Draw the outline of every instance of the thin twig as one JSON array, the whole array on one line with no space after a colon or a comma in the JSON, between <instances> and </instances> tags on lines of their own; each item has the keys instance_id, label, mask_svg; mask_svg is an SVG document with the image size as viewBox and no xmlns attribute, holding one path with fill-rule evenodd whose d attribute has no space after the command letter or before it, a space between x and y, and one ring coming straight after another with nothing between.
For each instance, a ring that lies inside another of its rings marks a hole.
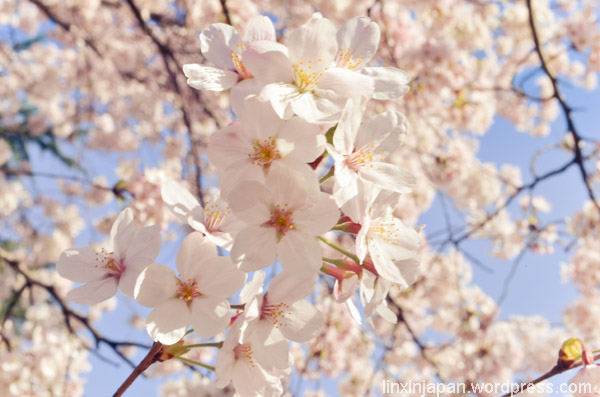
<instances>
[{"instance_id":1,"label":"thin twig","mask_svg":"<svg viewBox=\"0 0 600 397\"><path fill-rule=\"evenodd\" d=\"M143 372L158 359L161 349L163 345L158 342L154 342L151 348L146 355L139 364L135 367L133 371L118 389L114 394L113 397L120 397Z\"/></svg>"}]
</instances>

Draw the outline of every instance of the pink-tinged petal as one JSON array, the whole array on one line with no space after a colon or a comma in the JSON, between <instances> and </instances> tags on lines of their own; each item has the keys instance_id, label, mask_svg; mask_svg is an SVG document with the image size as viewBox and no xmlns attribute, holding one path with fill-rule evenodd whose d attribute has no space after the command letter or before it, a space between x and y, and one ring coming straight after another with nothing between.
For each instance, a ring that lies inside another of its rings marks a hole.
<instances>
[{"instance_id":1,"label":"pink-tinged petal","mask_svg":"<svg viewBox=\"0 0 600 397\"><path fill-rule=\"evenodd\" d=\"M233 373L233 369L235 362L235 353L231 350L220 349L216 360L215 367L215 386L222 389L229 385L231 381Z\"/></svg>"},{"instance_id":2,"label":"pink-tinged petal","mask_svg":"<svg viewBox=\"0 0 600 397\"><path fill-rule=\"evenodd\" d=\"M337 95L344 98L356 98L361 101L360 97L367 98L371 98L374 91L374 84L373 79L362 74L347 69L339 68L332 68L325 72L319 81L319 90L331 90Z\"/></svg>"},{"instance_id":3,"label":"pink-tinged petal","mask_svg":"<svg viewBox=\"0 0 600 397\"><path fill-rule=\"evenodd\" d=\"M156 307L161 303L175 296L175 291L177 287L177 277L172 269L162 264L152 264L143 271L138 278L134 290L134 298L142 305L148 307Z\"/></svg>"},{"instance_id":4,"label":"pink-tinged petal","mask_svg":"<svg viewBox=\"0 0 600 397\"><path fill-rule=\"evenodd\" d=\"M294 84L286 83L272 83L264 86L261 91L258 97L260 101L270 101L273 108L279 117L285 120L291 118L294 113L291 106L292 102L297 100L301 95L297 88ZM312 94L303 94L307 96Z\"/></svg>"},{"instance_id":5,"label":"pink-tinged petal","mask_svg":"<svg viewBox=\"0 0 600 397\"><path fill-rule=\"evenodd\" d=\"M271 215L271 211L269 206L272 201L271 193L267 189L264 184L254 181L246 181L241 183L228 194L228 201L231 209L238 218L249 225L263 224L269 220Z\"/></svg>"},{"instance_id":6,"label":"pink-tinged petal","mask_svg":"<svg viewBox=\"0 0 600 397\"><path fill-rule=\"evenodd\" d=\"M421 273L420 266L420 257L416 256L415 257L395 262L395 265L399 270L405 283L399 284L406 288L415 283Z\"/></svg>"},{"instance_id":7,"label":"pink-tinged petal","mask_svg":"<svg viewBox=\"0 0 600 397\"><path fill-rule=\"evenodd\" d=\"M198 90L217 91L223 91L232 87L237 83L239 76L236 72L195 64L187 64L183 66L183 71L187 79L187 83L189 86Z\"/></svg>"},{"instance_id":8,"label":"pink-tinged petal","mask_svg":"<svg viewBox=\"0 0 600 397\"><path fill-rule=\"evenodd\" d=\"M217 257L217 249L215 245L207 240L200 232L192 232L183 240L176 257L176 265L178 273L184 280L190 278L196 278L196 275L201 272L203 268L203 264L207 261Z\"/></svg>"},{"instance_id":9,"label":"pink-tinged petal","mask_svg":"<svg viewBox=\"0 0 600 397\"><path fill-rule=\"evenodd\" d=\"M252 78L248 78L238 82L235 86L231 88L230 93L230 102L232 111L237 115L239 115L243 107L243 103L246 98L250 96L257 96L265 84L256 79Z\"/></svg>"},{"instance_id":10,"label":"pink-tinged petal","mask_svg":"<svg viewBox=\"0 0 600 397\"><path fill-rule=\"evenodd\" d=\"M363 67L368 63L376 52L380 41L380 30L377 24L373 22L367 17L357 17L348 21L341 26L337 33L337 40L339 48L337 65L343 67Z\"/></svg>"},{"instance_id":11,"label":"pink-tinged petal","mask_svg":"<svg viewBox=\"0 0 600 397\"><path fill-rule=\"evenodd\" d=\"M59 275L70 280L81 283L97 280L102 278L108 273L100 267L104 264L95 259L98 257L96 252L87 246L85 248L65 250L59 258L56 265L56 269Z\"/></svg>"},{"instance_id":12,"label":"pink-tinged petal","mask_svg":"<svg viewBox=\"0 0 600 397\"><path fill-rule=\"evenodd\" d=\"M161 186L161 196L163 201L180 221L185 224L188 222L188 216L196 209L200 208L200 204L194 195L180 183L173 181L169 181ZM203 219L203 211L197 211L197 214L202 216L202 217L196 221L202 221Z\"/></svg>"},{"instance_id":13,"label":"pink-tinged petal","mask_svg":"<svg viewBox=\"0 0 600 397\"><path fill-rule=\"evenodd\" d=\"M79 304L94 304L102 302L114 296L117 292L117 279L113 277L108 277L106 278L92 281L87 283L68 292L66 298L69 300Z\"/></svg>"},{"instance_id":14,"label":"pink-tinged petal","mask_svg":"<svg viewBox=\"0 0 600 397\"><path fill-rule=\"evenodd\" d=\"M418 233L412 228L405 225L400 219L391 216L374 221L369 229L367 237L370 252L372 245L377 245L380 251L385 257L395 261L403 260L411 258L418 253L420 245L420 241Z\"/></svg>"},{"instance_id":15,"label":"pink-tinged petal","mask_svg":"<svg viewBox=\"0 0 600 397\"><path fill-rule=\"evenodd\" d=\"M260 320L257 324L248 340L252 344L254 356L257 362L265 369L269 371L273 369L284 369L288 367L289 357L289 348L287 342L279 330L273 327L271 323L265 320Z\"/></svg>"},{"instance_id":16,"label":"pink-tinged petal","mask_svg":"<svg viewBox=\"0 0 600 397\"><path fill-rule=\"evenodd\" d=\"M266 376L267 376L263 369L258 365L252 365L244 359L238 359L233 367L232 380L233 385L237 394L241 396L253 396L258 397L263 395L261 392L263 388L267 385Z\"/></svg>"},{"instance_id":17,"label":"pink-tinged petal","mask_svg":"<svg viewBox=\"0 0 600 397\"><path fill-rule=\"evenodd\" d=\"M357 197L359 190L359 178L357 173L350 169L344 164L338 163L334 171L335 181L333 192L333 196L338 206L341 207L347 204L348 202ZM354 220L355 218L348 214ZM343 212L346 212L345 208Z\"/></svg>"},{"instance_id":18,"label":"pink-tinged petal","mask_svg":"<svg viewBox=\"0 0 600 397\"><path fill-rule=\"evenodd\" d=\"M245 31L244 38L244 42L249 42L265 40L268 41L276 41L276 35L275 28L271 19L266 16L258 15L253 18L248 24Z\"/></svg>"},{"instance_id":19,"label":"pink-tinged petal","mask_svg":"<svg viewBox=\"0 0 600 397\"><path fill-rule=\"evenodd\" d=\"M281 240L278 249L278 256L284 270L292 274L296 274L300 276L306 276L318 273L321 266L321 248L315 236L298 231L289 231Z\"/></svg>"},{"instance_id":20,"label":"pink-tinged petal","mask_svg":"<svg viewBox=\"0 0 600 397\"><path fill-rule=\"evenodd\" d=\"M388 304L384 302L376 308L376 313L380 316L386 321L392 324L396 324L398 320L398 318L396 314L386 305Z\"/></svg>"},{"instance_id":21,"label":"pink-tinged petal","mask_svg":"<svg viewBox=\"0 0 600 397\"><path fill-rule=\"evenodd\" d=\"M204 296L193 299L191 305L191 324L195 332L202 338L210 338L215 336L226 328L231 318L230 307L228 302L221 298L210 296Z\"/></svg>"},{"instance_id":22,"label":"pink-tinged petal","mask_svg":"<svg viewBox=\"0 0 600 397\"><path fill-rule=\"evenodd\" d=\"M340 212L338 206L333 198L328 194L321 192L319 199L315 205L304 211L298 211L294 213L294 222L298 230L317 236L325 233L331 229L337 222L340 216Z\"/></svg>"},{"instance_id":23,"label":"pink-tinged petal","mask_svg":"<svg viewBox=\"0 0 600 397\"><path fill-rule=\"evenodd\" d=\"M409 87L410 77L403 71L399 69L391 67L369 67L361 70L360 73L373 79L374 85L374 89L373 98L380 100L387 100L400 98L409 91Z\"/></svg>"},{"instance_id":24,"label":"pink-tinged petal","mask_svg":"<svg viewBox=\"0 0 600 397\"><path fill-rule=\"evenodd\" d=\"M246 274L238 269L234 265L229 257L218 257L204 262L202 267L202 271L196 280L198 288L201 294L213 296L221 298L228 298L233 295L244 285Z\"/></svg>"},{"instance_id":25,"label":"pink-tinged petal","mask_svg":"<svg viewBox=\"0 0 600 397\"><path fill-rule=\"evenodd\" d=\"M281 209L296 210L305 208L308 196L308 192L310 188L317 188L314 186L309 186L309 182L304 178L302 174L294 170L282 167L278 167L270 170L266 180L266 185L270 187L273 195L272 199L272 203L280 206Z\"/></svg>"},{"instance_id":26,"label":"pink-tinged petal","mask_svg":"<svg viewBox=\"0 0 600 397\"><path fill-rule=\"evenodd\" d=\"M239 300L240 304L244 304L249 302L258 294L262 294L263 290L263 285L265 277L265 273L262 271L258 271L254 273L253 279L246 284L242 289L239 296Z\"/></svg>"},{"instance_id":27,"label":"pink-tinged petal","mask_svg":"<svg viewBox=\"0 0 600 397\"><path fill-rule=\"evenodd\" d=\"M207 150L208 157L212 164L220 170L224 170L236 162L243 159L248 161L248 155L253 152L251 142L249 138L245 133L240 124L232 124L220 130L211 137Z\"/></svg>"},{"instance_id":28,"label":"pink-tinged petal","mask_svg":"<svg viewBox=\"0 0 600 397\"><path fill-rule=\"evenodd\" d=\"M334 38L336 34L336 30L333 24L327 19L323 18L319 15L315 14L307 23L294 30L289 37L287 42L290 53L290 58L293 64L299 64L301 61L308 65L308 61L314 64L313 69L317 72L323 70L331 64L337 52L338 47Z\"/></svg>"},{"instance_id":29,"label":"pink-tinged petal","mask_svg":"<svg viewBox=\"0 0 600 397\"><path fill-rule=\"evenodd\" d=\"M317 281L317 274L301 275L294 274L284 271L275 276L269 285L266 299L271 304L276 304L281 302L290 304L305 298L310 295Z\"/></svg>"},{"instance_id":30,"label":"pink-tinged petal","mask_svg":"<svg viewBox=\"0 0 600 397\"><path fill-rule=\"evenodd\" d=\"M249 73L256 79L265 84L274 83L291 83L293 80L293 70L291 62L288 57L286 47L279 43L267 41L259 41L249 44L243 54L243 63Z\"/></svg>"},{"instance_id":31,"label":"pink-tinged petal","mask_svg":"<svg viewBox=\"0 0 600 397\"><path fill-rule=\"evenodd\" d=\"M259 100L255 97L250 97L245 100L243 107L239 114L239 119L244 131L244 137L248 140L257 140L262 141L279 136L280 131L284 130L284 125L285 121L280 118L275 112L272 106L268 103ZM249 153L255 152L252 150L246 153L246 158Z\"/></svg>"},{"instance_id":32,"label":"pink-tinged petal","mask_svg":"<svg viewBox=\"0 0 600 397\"><path fill-rule=\"evenodd\" d=\"M294 113L303 119L310 123L321 123L335 121L338 117L341 107L326 97L315 93L306 92L298 95L290 102L290 106Z\"/></svg>"},{"instance_id":33,"label":"pink-tinged petal","mask_svg":"<svg viewBox=\"0 0 600 397\"><path fill-rule=\"evenodd\" d=\"M162 242L159 225L152 225L137 229L129 247L127 247L126 254L127 261L131 260L136 261L141 259L145 259L152 263L155 260L159 253Z\"/></svg>"},{"instance_id":34,"label":"pink-tinged petal","mask_svg":"<svg viewBox=\"0 0 600 397\"><path fill-rule=\"evenodd\" d=\"M344 107L333 137L333 144L336 150L341 154L347 155L351 154L356 146L355 143L356 136L362 119L362 110L359 105L359 102L356 102L349 98Z\"/></svg>"},{"instance_id":35,"label":"pink-tinged petal","mask_svg":"<svg viewBox=\"0 0 600 397\"><path fill-rule=\"evenodd\" d=\"M278 146L282 155L296 159L305 163L311 162L323 153L325 146L325 138L318 125L311 124L298 117L293 117L284 123L279 131L279 137L277 141Z\"/></svg>"},{"instance_id":36,"label":"pink-tinged petal","mask_svg":"<svg viewBox=\"0 0 600 397\"><path fill-rule=\"evenodd\" d=\"M282 320L283 325L279 328L284 336L288 339L300 343L307 342L318 334L324 322L322 313L313 305L307 301L301 300L294 303L288 310L288 314L285 315Z\"/></svg>"},{"instance_id":37,"label":"pink-tinged petal","mask_svg":"<svg viewBox=\"0 0 600 397\"><path fill-rule=\"evenodd\" d=\"M366 236L368 229L368 225L362 225L361 229L357 235L355 245L356 253L362 264L368 252Z\"/></svg>"},{"instance_id":38,"label":"pink-tinged petal","mask_svg":"<svg viewBox=\"0 0 600 397\"><path fill-rule=\"evenodd\" d=\"M189 308L183 300L177 299L169 299L152 310L146 319L146 328L148 333L152 339L166 345L170 345L176 343L184 336L187 329L191 322L191 316Z\"/></svg>"},{"instance_id":39,"label":"pink-tinged petal","mask_svg":"<svg viewBox=\"0 0 600 397\"><path fill-rule=\"evenodd\" d=\"M122 273L119 279L118 288L126 295L133 298L134 296L134 291L137 280L140 275L148 266L153 262L144 258L138 258L138 260L126 264L125 270Z\"/></svg>"},{"instance_id":40,"label":"pink-tinged petal","mask_svg":"<svg viewBox=\"0 0 600 397\"><path fill-rule=\"evenodd\" d=\"M130 245L134 237L136 229L133 220L133 211L129 208L127 208L121 212L116 219L111 229L111 241L113 242L114 256L119 259L123 259L124 256L127 249Z\"/></svg>"},{"instance_id":41,"label":"pink-tinged petal","mask_svg":"<svg viewBox=\"0 0 600 397\"><path fill-rule=\"evenodd\" d=\"M219 177L221 194L225 197L231 197L231 193L238 188L240 184L251 181L254 181L264 186L265 178L265 172L262 166L259 163L253 164L247 155L245 158L241 159L227 167ZM262 208L265 210L264 217L268 217L268 209ZM282 160L279 160L271 164L275 164ZM245 216L241 214L242 218Z\"/></svg>"},{"instance_id":42,"label":"pink-tinged petal","mask_svg":"<svg viewBox=\"0 0 600 397\"><path fill-rule=\"evenodd\" d=\"M232 70L234 69L231 50L237 50L237 45L243 43L240 37L232 26L220 23L215 23L200 33L201 51L205 58L220 68Z\"/></svg>"},{"instance_id":43,"label":"pink-tinged petal","mask_svg":"<svg viewBox=\"0 0 600 397\"><path fill-rule=\"evenodd\" d=\"M373 167L362 167L359 172L361 178L374 184L380 188L400 193L408 193L412 192L416 182L414 175L392 164L380 162L373 162L369 164Z\"/></svg>"},{"instance_id":44,"label":"pink-tinged petal","mask_svg":"<svg viewBox=\"0 0 600 397\"><path fill-rule=\"evenodd\" d=\"M381 113L363 123L360 127L356 136L355 145L356 149L369 145L373 147L372 151L377 153L382 156L387 156L397 150L403 142L408 130L408 125L405 116L398 112L392 111Z\"/></svg>"},{"instance_id":45,"label":"pink-tinged petal","mask_svg":"<svg viewBox=\"0 0 600 397\"><path fill-rule=\"evenodd\" d=\"M231 258L237 263L239 263L239 268L243 271L250 272L262 269L271 265L275 260L277 249L277 239L275 229L261 226L251 226L239 232L235 239L231 252Z\"/></svg>"},{"instance_id":46,"label":"pink-tinged petal","mask_svg":"<svg viewBox=\"0 0 600 397\"><path fill-rule=\"evenodd\" d=\"M392 244L370 240L368 242L368 249L376 269L380 276L381 277L393 283L401 285L406 287L408 284L399 268L395 264L395 259L391 255L415 255L414 251L410 250L409 248L397 249L397 247L388 247Z\"/></svg>"}]
</instances>

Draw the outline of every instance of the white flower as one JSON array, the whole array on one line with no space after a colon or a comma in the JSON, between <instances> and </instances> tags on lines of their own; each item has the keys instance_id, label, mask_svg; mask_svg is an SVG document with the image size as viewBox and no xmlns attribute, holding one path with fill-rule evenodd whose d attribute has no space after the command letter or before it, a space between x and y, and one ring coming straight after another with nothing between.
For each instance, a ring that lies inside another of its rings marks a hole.
<instances>
[{"instance_id":1,"label":"white flower","mask_svg":"<svg viewBox=\"0 0 600 397\"><path fill-rule=\"evenodd\" d=\"M231 382L235 389L236 393L242 397L251 396L280 395L282 391L281 382L279 377L264 370L255 357L255 345L250 341L245 340L245 319L243 315L238 317L232 326L217 357L215 368L216 376L215 385L220 388L224 388ZM267 348L263 346L260 348Z\"/></svg>"},{"instance_id":2,"label":"white flower","mask_svg":"<svg viewBox=\"0 0 600 397\"><path fill-rule=\"evenodd\" d=\"M165 265L155 264L148 267L140 276L135 288L135 298L142 305L155 308L146 318L146 327L149 334L154 340L168 345L176 343L184 336L187 327L191 325L196 333L203 338L209 338L215 336L227 326L230 320L230 306L227 299L240 289L245 280L245 274L237 269L228 257L218 257L215 245L198 232L193 232L184 239L176 257L176 265L179 275Z\"/></svg>"},{"instance_id":3,"label":"white flower","mask_svg":"<svg viewBox=\"0 0 600 397\"><path fill-rule=\"evenodd\" d=\"M233 240L233 236L243 225L231 212L227 204L219 198L211 202L207 202L204 209L200 204L196 198L182 185L174 181L169 181L161 187L162 200L171 210L180 221L187 224L195 230L204 234L209 241L221 247L230 250Z\"/></svg>"},{"instance_id":4,"label":"white flower","mask_svg":"<svg viewBox=\"0 0 600 397\"><path fill-rule=\"evenodd\" d=\"M359 185L364 183L366 189L372 189L387 190L399 193L410 193L415 183L414 175L385 160L399 148L406 134L407 128L405 117L400 113L392 111L379 114L365 122L361 126L362 108L352 100L348 100L333 137L333 146L328 144L328 150L335 162L335 182L333 195L339 206L343 206L346 202L359 194Z\"/></svg>"},{"instance_id":5,"label":"white flower","mask_svg":"<svg viewBox=\"0 0 600 397\"><path fill-rule=\"evenodd\" d=\"M198 90L221 91L233 88L231 98L233 110L237 113L243 99L248 92L258 91L257 83L248 71L243 63L244 53L249 43L263 41L274 42L276 38L275 28L268 17L259 15L251 20L242 39L232 26L220 23L213 24L207 29L203 30L200 35L201 49L203 56L217 67L212 67L196 64L189 64L183 65L183 71L187 78L187 84Z\"/></svg>"},{"instance_id":6,"label":"white flower","mask_svg":"<svg viewBox=\"0 0 600 397\"><path fill-rule=\"evenodd\" d=\"M155 260L160 250L161 243L160 228L156 225L140 228L135 228L132 210L128 208L119 214L112 227L111 231L109 248L97 252L89 247L63 251L57 263L57 271L61 276L76 282L85 284L68 292L67 298L77 303L84 304L94 304L106 300L115 295L118 289L129 296L133 296L136 281L141 272Z\"/></svg>"},{"instance_id":7,"label":"white flower","mask_svg":"<svg viewBox=\"0 0 600 397\"><path fill-rule=\"evenodd\" d=\"M310 185L300 173L284 168L278 168L268 173L265 184L254 181L243 181L229 196L230 205L235 215L249 225L236 235L231 252L231 256L245 272L255 271L271 265L277 256L285 270L295 274L317 273L321 265L321 249L316 237L328 231L335 224L339 217L339 211L333 199L328 195L319 191L317 185Z\"/></svg>"},{"instance_id":8,"label":"white flower","mask_svg":"<svg viewBox=\"0 0 600 397\"><path fill-rule=\"evenodd\" d=\"M208 157L221 173L221 191L226 198L233 186L237 186L242 180L256 180L263 183L270 169L275 166L283 166L307 173L315 174L307 164L319 156L325 148L325 138L318 126L297 117L286 120L280 119L274 111L270 104L261 102L255 98L247 98L238 114L239 123L234 123L216 133L212 138L207 150Z\"/></svg>"},{"instance_id":9,"label":"white flower","mask_svg":"<svg viewBox=\"0 0 600 397\"><path fill-rule=\"evenodd\" d=\"M286 119L296 114L310 123L336 121L347 98L358 96L369 98L373 95L374 84L371 78L346 68L335 68L335 61L338 50L338 45L335 39L336 31L332 23L318 14L314 14L307 23L294 31L287 40L288 47L276 43L256 42L249 45L245 54L245 65L255 78L265 84L259 95L259 99L270 102L280 118Z\"/></svg>"},{"instance_id":10,"label":"white flower","mask_svg":"<svg viewBox=\"0 0 600 397\"><path fill-rule=\"evenodd\" d=\"M268 292L263 295L262 290L265 273L260 271L255 273L253 280L245 286L240 294L240 302L245 304L245 315L247 323L246 338L254 342L256 358L265 369L284 369L288 367L288 348L286 339L301 343L309 340L316 336L323 324L323 315L309 302L304 300L312 291L316 282L316 275L312 275L302 278L283 272L278 274L270 283ZM277 353L272 352L275 346L279 346ZM265 346L269 347L270 351L264 348Z\"/></svg>"}]
</instances>

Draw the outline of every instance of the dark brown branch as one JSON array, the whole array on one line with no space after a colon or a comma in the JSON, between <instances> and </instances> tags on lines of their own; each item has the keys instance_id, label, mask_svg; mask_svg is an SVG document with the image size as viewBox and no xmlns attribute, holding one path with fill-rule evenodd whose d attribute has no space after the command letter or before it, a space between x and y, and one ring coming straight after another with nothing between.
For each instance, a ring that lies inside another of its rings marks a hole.
<instances>
[{"instance_id":1,"label":"dark brown branch","mask_svg":"<svg viewBox=\"0 0 600 397\"><path fill-rule=\"evenodd\" d=\"M109 346L118 356L132 367L135 368L135 364L124 355L119 349L122 346L134 346L142 348L149 348L149 346L134 342L124 342L112 340L101 335L92 325L88 317L82 315L70 309L58 294L54 286L46 284L36 280L20 267L18 262L7 258L0 255L0 259L16 272L24 277L27 285L31 287L35 286L44 289L54 299L61 309L65 319L65 324L70 333L76 334L71 324L71 318L78 321L93 335L97 348L101 343Z\"/></svg>"},{"instance_id":2,"label":"dark brown branch","mask_svg":"<svg viewBox=\"0 0 600 397\"><path fill-rule=\"evenodd\" d=\"M226 2L226 0L220 0L220 2L225 19L226 23L229 25L233 26L228 8Z\"/></svg>"},{"instance_id":3,"label":"dark brown branch","mask_svg":"<svg viewBox=\"0 0 600 397\"><path fill-rule=\"evenodd\" d=\"M582 139L575 126L572 116L572 108L566 102L560 90L557 78L550 70L542 50L542 45L539 38L534 12L532 4L532 0L526 0L529 13L529 22L535 46L535 50L540 60L541 66L544 72L550 80L553 88L553 97L557 99L562 109L566 119L568 131L573 138L574 144L574 160L577 165L590 199L600 213L600 206L597 201L593 190L589 182L587 171L585 167L583 154L580 145Z\"/></svg>"},{"instance_id":4,"label":"dark brown branch","mask_svg":"<svg viewBox=\"0 0 600 397\"><path fill-rule=\"evenodd\" d=\"M120 397L143 372L151 365L158 360L163 345L155 341L151 348L147 354L137 366L135 366L134 370L118 389L114 394L113 397Z\"/></svg>"}]
</instances>

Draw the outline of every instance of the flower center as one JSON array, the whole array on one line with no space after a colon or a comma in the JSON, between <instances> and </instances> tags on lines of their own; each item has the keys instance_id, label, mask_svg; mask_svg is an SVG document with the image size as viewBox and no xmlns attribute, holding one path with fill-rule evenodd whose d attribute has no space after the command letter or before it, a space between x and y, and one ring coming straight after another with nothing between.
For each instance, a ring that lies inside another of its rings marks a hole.
<instances>
[{"instance_id":1,"label":"flower center","mask_svg":"<svg viewBox=\"0 0 600 397\"><path fill-rule=\"evenodd\" d=\"M288 231L294 228L293 212L287 209L288 204L285 204L283 209L278 204L273 211L270 220L265 224L268 226L273 227L276 229L278 237L285 236Z\"/></svg>"},{"instance_id":2,"label":"flower center","mask_svg":"<svg viewBox=\"0 0 600 397\"><path fill-rule=\"evenodd\" d=\"M282 157L276 145L275 138L269 137L262 141L256 140L253 144L253 148L254 152L249 154L248 155L253 165L257 165L265 169L269 168L272 162L282 158Z\"/></svg>"},{"instance_id":3,"label":"flower center","mask_svg":"<svg viewBox=\"0 0 600 397\"><path fill-rule=\"evenodd\" d=\"M319 80L328 67L324 67L322 58L319 58L317 62L313 62L312 60L308 60L307 62L301 61L297 64L292 65L296 84L299 88L301 92L311 91L317 87Z\"/></svg>"},{"instance_id":4,"label":"flower center","mask_svg":"<svg viewBox=\"0 0 600 397\"><path fill-rule=\"evenodd\" d=\"M375 145L368 143L353 153L346 159L346 163L349 168L354 171L357 172L362 168L366 167L373 168L372 162L380 160L374 156L373 150ZM381 155L381 152L377 152L376 155Z\"/></svg>"},{"instance_id":5,"label":"flower center","mask_svg":"<svg viewBox=\"0 0 600 397\"><path fill-rule=\"evenodd\" d=\"M287 315L291 315L291 312L288 310L290 306L282 302L275 304L270 304L266 303L266 294L265 299L261 311L261 319L265 319L269 321L277 328L288 325L283 322L283 321Z\"/></svg>"},{"instance_id":6,"label":"flower center","mask_svg":"<svg viewBox=\"0 0 600 397\"><path fill-rule=\"evenodd\" d=\"M205 209L205 225L208 232L220 231L221 225L223 224L224 220L230 212L228 205L225 210L221 210L221 209L218 203L211 204L207 202Z\"/></svg>"},{"instance_id":7,"label":"flower center","mask_svg":"<svg viewBox=\"0 0 600 397\"><path fill-rule=\"evenodd\" d=\"M252 74L248 72L242 62L240 57L241 53L245 51L247 43L237 43L239 54L235 50L231 50L232 62L236 70L242 79L253 78Z\"/></svg>"},{"instance_id":8,"label":"flower center","mask_svg":"<svg viewBox=\"0 0 600 397\"><path fill-rule=\"evenodd\" d=\"M176 296L181 300L188 302L195 298L201 296L197 285L197 281L193 279L189 279L185 281L178 279L177 284Z\"/></svg>"},{"instance_id":9,"label":"flower center","mask_svg":"<svg viewBox=\"0 0 600 397\"><path fill-rule=\"evenodd\" d=\"M97 265L96 267L100 266L100 268L104 269L110 276L117 277L121 275L124 271L125 267L122 261L115 259L113 251L109 252L108 253L103 247L100 252L96 252L96 256L95 260L101 263L101 265Z\"/></svg>"},{"instance_id":10,"label":"flower center","mask_svg":"<svg viewBox=\"0 0 600 397\"><path fill-rule=\"evenodd\" d=\"M338 67L345 68L352 70L358 67L362 64L362 56L359 56L355 59L352 58L352 54L351 47L341 48L338 54L338 59L337 63Z\"/></svg>"},{"instance_id":11,"label":"flower center","mask_svg":"<svg viewBox=\"0 0 600 397\"><path fill-rule=\"evenodd\" d=\"M238 360L243 360L249 362L249 364L253 367L255 366L253 356L253 352L251 344L239 344L233 349L235 359Z\"/></svg>"}]
</instances>

